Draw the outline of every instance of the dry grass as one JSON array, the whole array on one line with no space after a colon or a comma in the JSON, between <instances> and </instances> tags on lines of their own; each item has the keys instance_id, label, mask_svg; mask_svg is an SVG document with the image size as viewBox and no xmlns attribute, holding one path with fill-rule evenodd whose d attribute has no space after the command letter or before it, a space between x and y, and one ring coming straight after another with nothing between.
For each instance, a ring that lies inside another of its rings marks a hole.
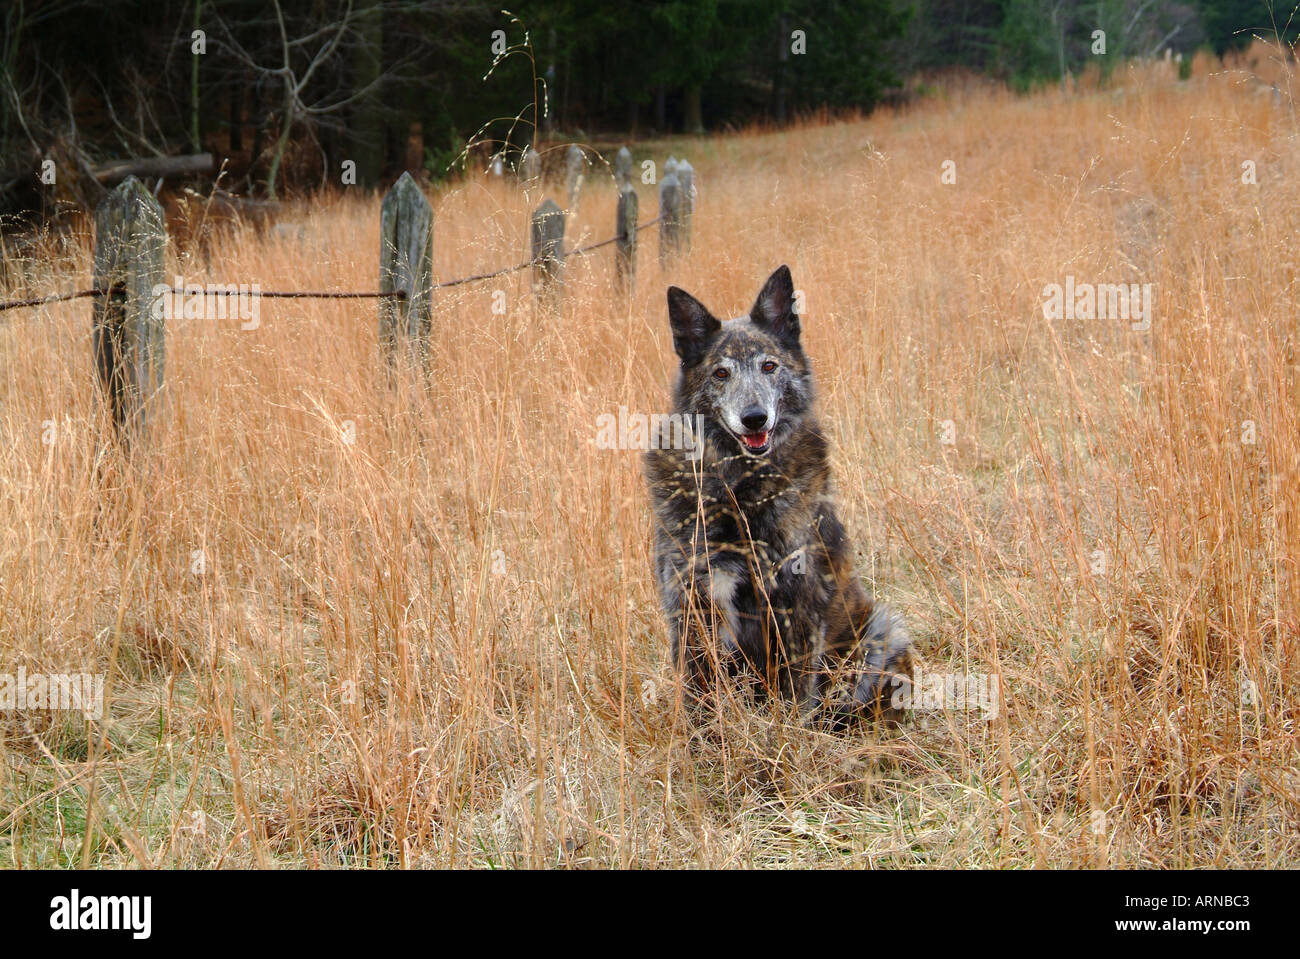
<instances>
[{"instance_id":1,"label":"dry grass","mask_svg":"<svg viewBox=\"0 0 1300 959\"><path fill-rule=\"evenodd\" d=\"M1297 866L1300 825L1300 386L1297 375L1297 114L1244 75L1199 70L1181 85L1164 64L1125 71L1110 89L1016 97L986 89L952 92L896 116L653 146L691 156L701 189L693 256L662 275L653 231L643 234L638 293L626 307L610 299L611 251L571 263L563 318L535 314L524 274L439 293L429 391L385 388L372 303L270 301L251 333L230 322L178 321L168 329L168 412L143 471L132 475L103 444L86 301L5 316L0 342L0 670L110 672L111 721L92 725L60 715L0 714L0 858L6 865L191 866ZM662 291L673 281L734 316L781 261L806 295L806 337L863 578L909 617L928 670L996 674L1005 704L993 722L965 712L914 714L901 727L834 737L801 729L778 712L737 709L695 734L678 712L648 562L650 524L637 454L595 448L600 413L663 410L674 367ZM275 288L374 289L379 201L354 194L304 207L302 236L219 240L210 272L172 249L168 273ZM525 211L541 200L473 178L437 193L435 273L447 279L518 261L526 250ZM1069 274L1082 282L1155 284L1151 332L1112 320L1045 321L1041 290ZM85 239L51 252L24 289L70 288L89 274ZM584 195L569 241L604 239L613 224L614 189L602 182ZM956 161L957 185L940 185L943 160ZM1259 185L1240 183L1245 159L1257 162Z\"/></svg>"}]
</instances>

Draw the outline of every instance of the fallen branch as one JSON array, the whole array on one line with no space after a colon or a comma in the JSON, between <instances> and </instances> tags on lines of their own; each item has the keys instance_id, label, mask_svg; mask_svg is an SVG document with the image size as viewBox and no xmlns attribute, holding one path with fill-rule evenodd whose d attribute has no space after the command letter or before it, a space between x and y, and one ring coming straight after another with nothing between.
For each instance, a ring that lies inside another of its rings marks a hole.
<instances>
[{"instance_id":1,"label":"fallen branch","mask_svg":"<svg viewBox=\"0 0 1300 959\"><path fill-rule=\"evenodd\" d=\"M167 157L130 158L98 166L92 170L92 174L97 181L103 184L114 183L130 175L134 175L143 178L176 176L193 173L207 173L213 170L213 157L211 153L197 154Z\"/></svg>"}]
</instances>

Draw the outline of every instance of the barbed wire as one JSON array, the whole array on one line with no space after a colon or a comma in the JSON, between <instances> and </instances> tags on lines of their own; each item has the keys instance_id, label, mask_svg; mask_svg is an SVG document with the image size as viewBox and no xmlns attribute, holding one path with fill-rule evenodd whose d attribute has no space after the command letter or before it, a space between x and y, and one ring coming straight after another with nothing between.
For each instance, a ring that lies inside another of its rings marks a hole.
<instances>
[{"instance_id":1,"label":"barbed wire","mask_svg":"<svg viewBox=\"0 0 1300 959\"><path fill-rule=\"evenodd\" d=\"M105 295L107 291L103 289L91 289L77 292L58 294L51 294L46 296L0 303L0 311L23 307L29 307L72 300L85 297Z\"/></svg>"},{"instance_id":2,"label":"barbed wire","mask_svg":"<svg viewBox=\"0 0 1300 959\"><path fill-rule=\"evenodd\" d=\"M406 299L407 294L404 290L374 292L320 291L259 291L248 294L266 298L329 299ZM0 302L0 312L23 307L32 307L90 297L124 292L125 286L119 283L106 288L98 288L4 302ZM494 278L527 269L542 261L545 257L534 257L519 264L488 273L479 274L432 284L433 289L442 289ZM621 237L615 236L602 241L566 252L565 257L583 255L618 241ZM658 223L664 219L663 215L636 227L636 233Z\"/></svg>"}]
</instances>

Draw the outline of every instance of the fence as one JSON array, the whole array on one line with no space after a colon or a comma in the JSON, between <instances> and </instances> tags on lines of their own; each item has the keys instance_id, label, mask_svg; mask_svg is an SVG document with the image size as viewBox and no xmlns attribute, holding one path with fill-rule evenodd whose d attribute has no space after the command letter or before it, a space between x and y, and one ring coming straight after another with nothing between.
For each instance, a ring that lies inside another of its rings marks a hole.
<instances>
[{"instance_id":1,"label":"fence","mask_svg":"<svg viewBox=\"0 0 1300 959\"><path fill-rule=\"evenodd\" d=\"M575 208L584 178L585 158L580 148L571 146L566 156L567 211L548 198L530 215L531 255L527 261L491 272L435 283L432 270L434 211L414 179L405 172L381 200L379 292L256 291L250 295L262 298L377 299L379 307L379 343L390 366L404 348L427 363L434 291L532 269L532 289L539 302L554 310L562 300L565 259L616 244L614 279L616 294L627 297L634 288L638 233L659 223L661 265L689 251L694 197L693 171L688 163L670 157L659 185L659 216L638 226L638 197L631 183L632 155L623 147L615 158L615 178L619 189L614 236L600 242L565 252L564 237L567 214ZM162 206L134 175L122 181L95 212L94 288L0 303L0 311L93 297L93 346L95 366L117 435L132 449L144 445L150 413L162 391L165 360L164 311L157 309L157 290L164 289L164 257L167 238ZM540 178L540 159L531 148L520 173L526 183Z\"/></svg>"}]
</instances>

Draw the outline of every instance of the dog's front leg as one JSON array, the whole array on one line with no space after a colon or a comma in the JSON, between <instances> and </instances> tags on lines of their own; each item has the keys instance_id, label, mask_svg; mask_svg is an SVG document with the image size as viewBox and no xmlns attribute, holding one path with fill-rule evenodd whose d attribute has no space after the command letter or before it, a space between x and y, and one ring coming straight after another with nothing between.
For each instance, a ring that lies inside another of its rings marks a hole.
<instances>
[{"instance_id":1,"label":"dog's front leg","mask_svg":"<svg viewBox=\"0 0 1300 959\"><path fill-rule=\"evenodd\" d=\"M822 667L824 641L820 624L793 617L772 614L771 619L771 634L764 645L768 651L768 669L769 685L779 691L782 699L794 705L801 722L808 724L818 712L823 696L826 674Z\"/></svg>"},{"instance_id":2,"label":"dog's front leg","mask_svg":"<svg viewBox=\"0 0 1300 959\"><path fill-rule=\"evenodd\" d=\"M692 588L685 588L680 595L679 608L673 624L671 651L674 664L682 683L685 699L689 705L696 706L717 690L718 677L721 671L716 633L720 626L721 615L706 592Z\"/></svg>"}]
</instances>

